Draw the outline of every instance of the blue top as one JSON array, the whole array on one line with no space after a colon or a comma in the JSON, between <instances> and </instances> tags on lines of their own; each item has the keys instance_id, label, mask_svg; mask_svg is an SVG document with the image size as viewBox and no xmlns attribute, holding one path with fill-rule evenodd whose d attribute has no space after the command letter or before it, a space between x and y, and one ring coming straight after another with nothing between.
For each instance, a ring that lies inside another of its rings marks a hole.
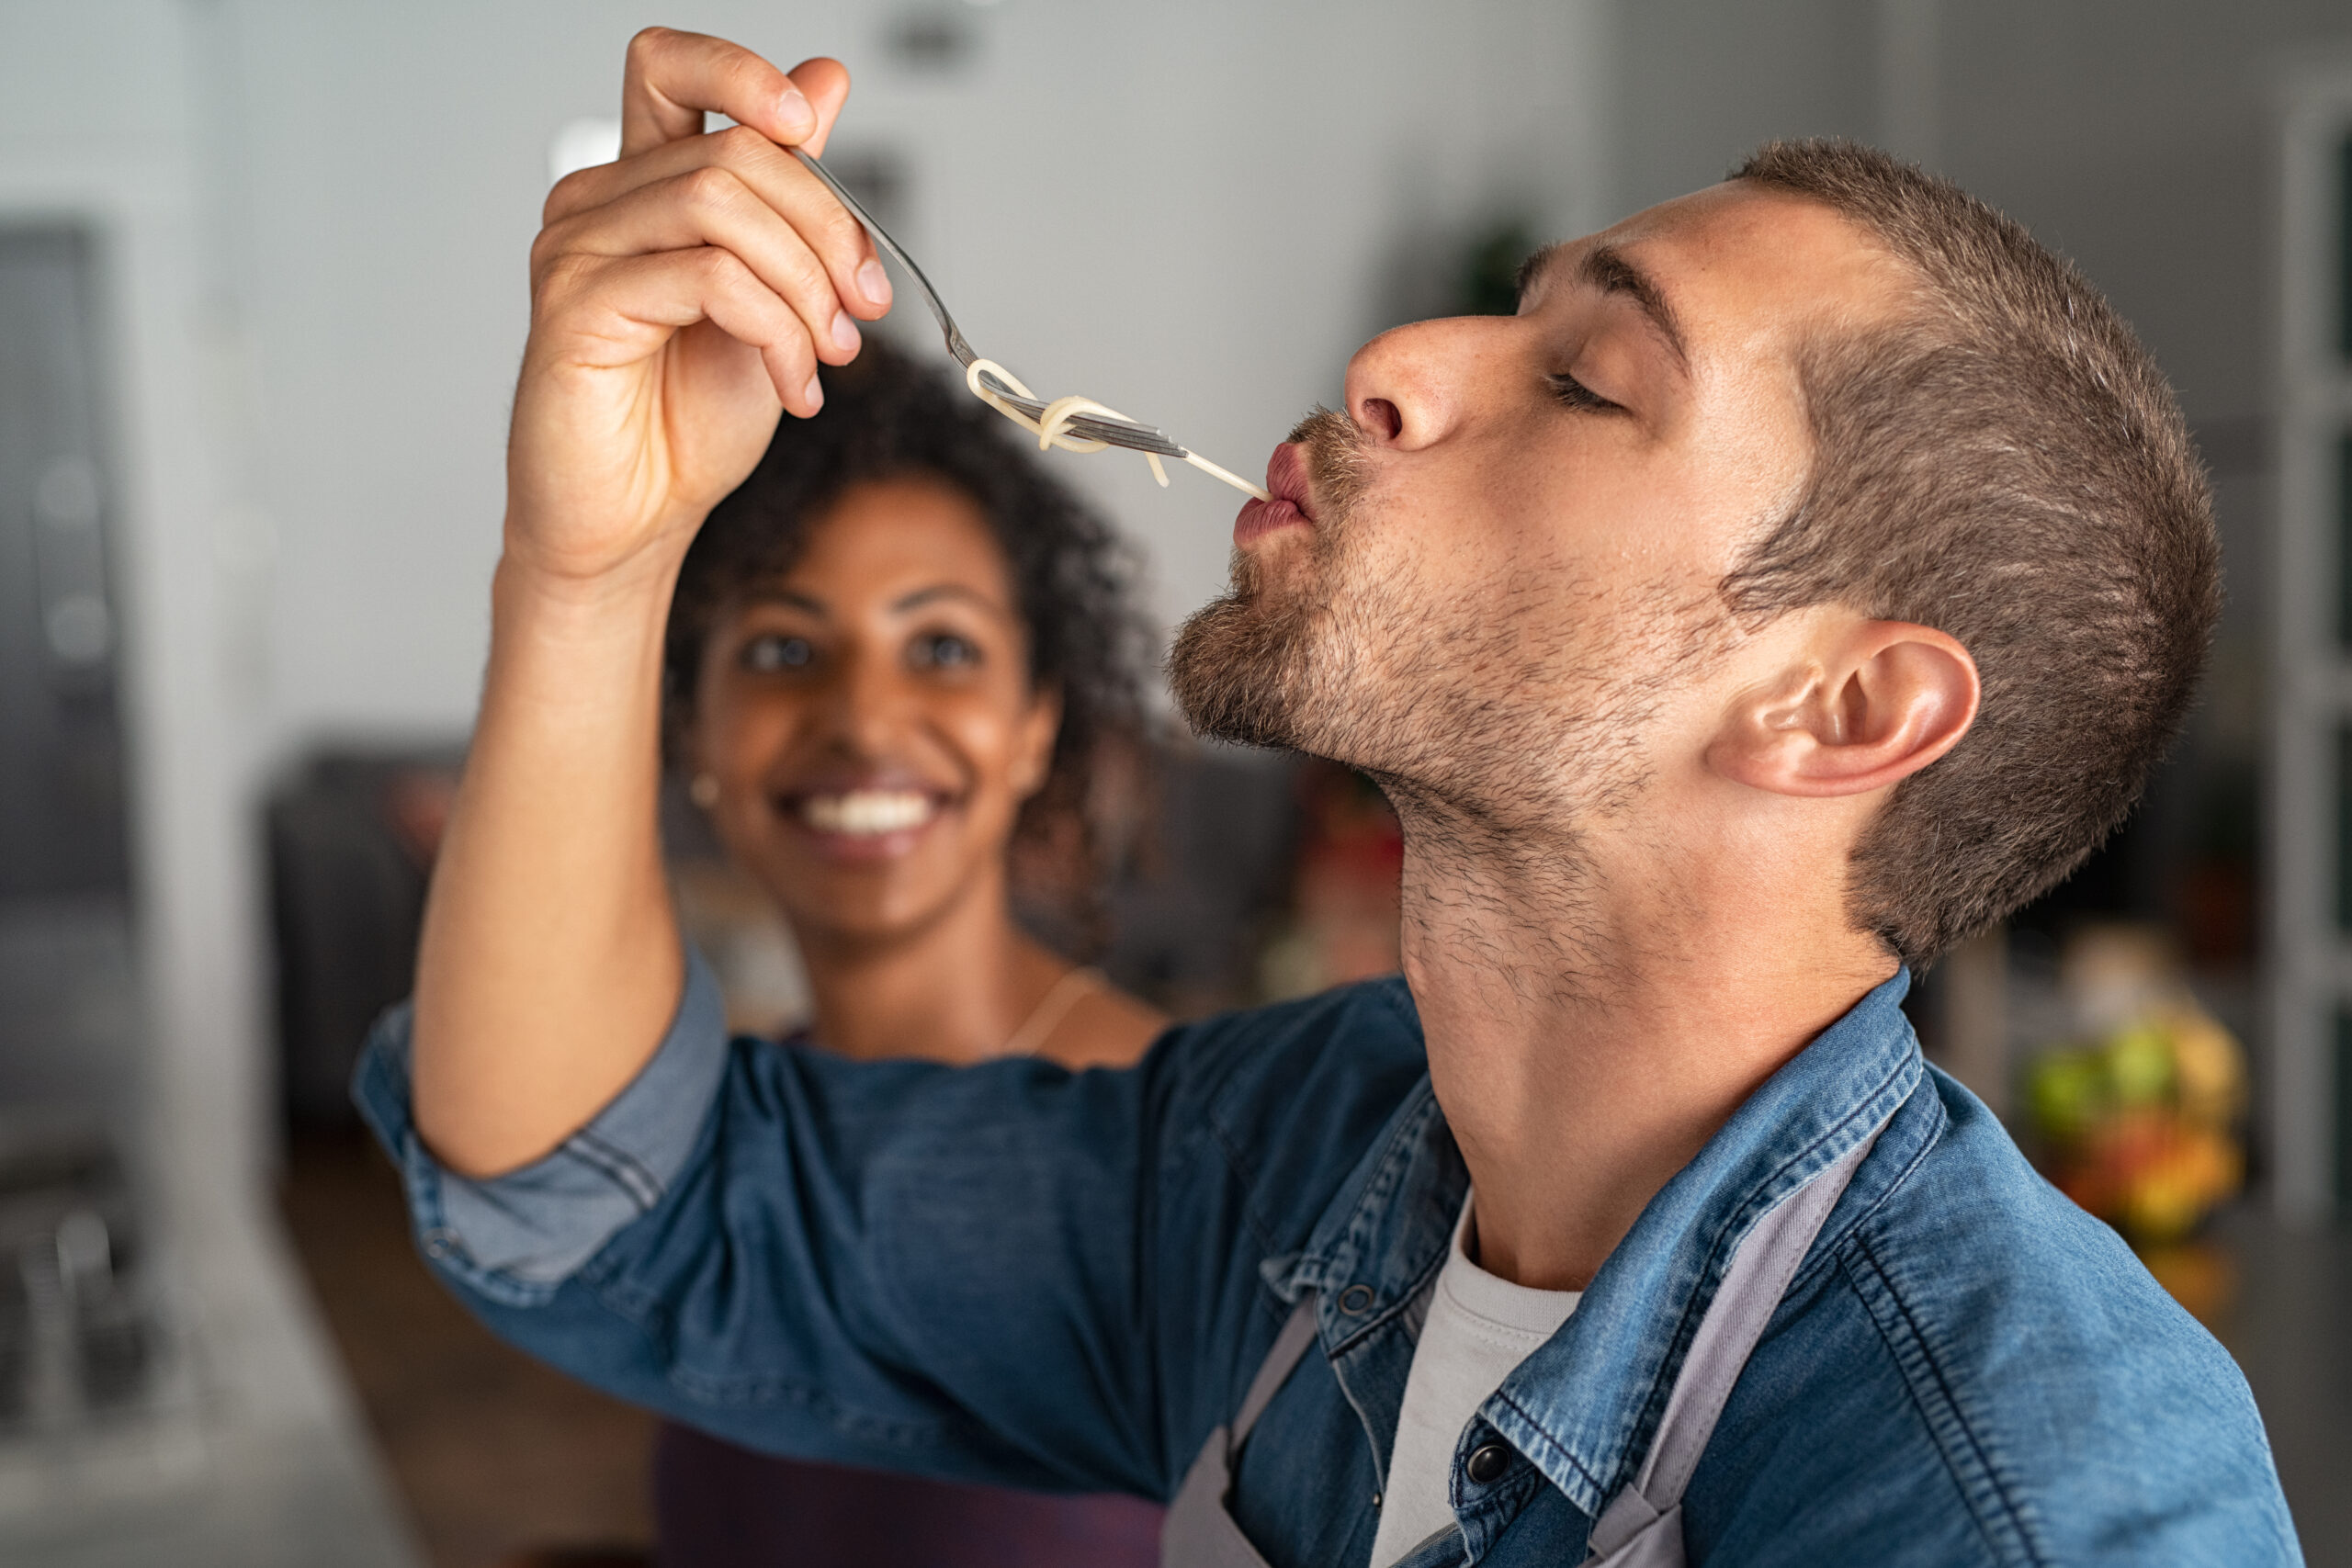
<instances>
[{"instance_id":1,"label":"blue top","mask_svg":"<svg viewBox=\"0 0 2352 1568\"><path fill-rule=\"evenodd\" d=\"M402 1168L422 1247L443 1278L498 1333L590 1382L742 1444L782 1454L1012 1486L1170 1496L1211 1429L1227 1418L1301 1292L1314 1291L1321 1343L1273 1400L1243 1452L1230 1503L1238 1523L1276 1566L1364 1563L1421 1314L1468 1179L1429 1081L1412 998L1395 978L1170 1029L1134 1069L1074 1073L1028 1058L967 1067L849 1061L808 1048L725 1036L715 983L697 961L668 1038L638 1079L559 1151L508 1177L470 1183L437 1166L410 1122L405 1010L379 1024L355 1086L361 1108ZM1821 1232L1737 1385L1684 1499L1684 1533L1694 1563L2291 1563L2301 1560L2256 1410L2229 1356L2160 1290L2116 1236L2040 1179L1980 1102L1919 1057L1896 977L1874 990L1770 1079L1650 1202L1562 1328L1486 1402L1457 1447L1452 1490L1471 1562L1574 1563L1594 1517L1637 1468L1694 1329L1739 1238L1771 1202L1893 1116ZM1473 1482L1466 1456L1498 1434L1514 1455L1501 1473ZM1460 1561L1458 1541L1410 1561Z\"/></svg>"}]
</instances>

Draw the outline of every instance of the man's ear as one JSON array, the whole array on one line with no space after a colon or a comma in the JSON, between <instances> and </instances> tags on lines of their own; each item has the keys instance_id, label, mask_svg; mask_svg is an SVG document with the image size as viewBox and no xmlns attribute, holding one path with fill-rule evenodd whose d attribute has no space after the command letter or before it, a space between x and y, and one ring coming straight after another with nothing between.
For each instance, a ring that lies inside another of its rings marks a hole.
<instances>
[{"instance_id":1,"label":"man's ear","mask_svg":"<svg viewBox=\"0 0 2352 1568\"><path fill-rule=\"evenodd\" d=\"M1982 698L1978 672L1968 649L1944 632L1902 621L1852 622L1823 644L1815 642L1781 681L1744 693L1735 701L1706 753L1707 766L1718 774L1776 794L1820 797L1862 795L1886 788L1941 758L1967 733Z\"/></svg>"},{"instance_id":2,"label":"man's ear","mask_svg":"<svg viewBox=\"0 0 2352 1568\"><path fill-rule=\"evenodd\" d=\"M1063 711L1062 694L1057 686L1040 684L1033 694L1030 708L1020 721L1011 780L1015 799L1024 802L1042 788L1049 776Z\"/></svg>"}]
</instances>

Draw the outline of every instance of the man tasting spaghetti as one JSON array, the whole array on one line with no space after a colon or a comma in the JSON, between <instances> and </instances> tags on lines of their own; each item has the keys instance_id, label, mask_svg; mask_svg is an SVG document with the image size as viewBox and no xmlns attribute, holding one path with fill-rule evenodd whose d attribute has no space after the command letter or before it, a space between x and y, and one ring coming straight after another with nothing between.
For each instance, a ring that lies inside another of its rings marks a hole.
<instances>
[{"instance_id":1,"label":"man tasting spaghetti","mask_svg":"<svg viewBox=\"0 0 2352 1568\"><path fill-rule=\"evenodd\" d=\"M1912 969L2051 886L2113 829L2180 720L2218 608L2218 555L2205 487L2172 394L2120 320L2072 268L1951 185L1850 145L1770 145L1722 183L1544 253L1513 315L1400 327L1356 353L1340 408L1302 423L1237 522L1233 590L1184 627L1170 665L1182 706L1204 732L1335 758L1378 780L1405 825L1403 978L1168 1030L1133 1070L854 1062L722 1034L707 974L679 950L653 810L663 608L686 542L763 450L780 409L805 415L888 299L864 233L778 143L820 147L848 91L831 61L784 73L719 40L653 31L631 46L622 160L560 185L534 254L533 329L516 399L491 670L463 794L437 873L413 1007L379 1034L357 1092L407 1174L421 1235L445 1280L501 1333L604 1387L755 1448L955 1479L1167 1498L1170 1564L2291 1562L2298 1553L2256 1412L2233 1365L2107 1232L2035 1177L1984 1106L1924 1062L1898 1006Z\"/></svg>"}]
</instances>

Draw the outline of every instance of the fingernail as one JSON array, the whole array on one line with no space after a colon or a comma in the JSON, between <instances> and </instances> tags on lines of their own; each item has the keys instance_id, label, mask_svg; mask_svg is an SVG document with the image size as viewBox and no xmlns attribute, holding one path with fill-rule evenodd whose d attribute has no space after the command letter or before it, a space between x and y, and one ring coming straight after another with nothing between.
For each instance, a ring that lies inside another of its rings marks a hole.
<instances>
[{"instance_id":1,"label":"fingernail","mask_svg":"<svg viewBox=\"0 0 2352 1568\"><path fill-rule=\"evenodd\" d=\"M819 377L812 375L804 389L804 398L812 414L821 407L824 399L823 390Z\"/></svg>"},{"instance_id":2,"label":"fingernail","mask_svg":"<svg viewBox=\"0 0 2352 1568\"><path fill-rule=\"evenodd\" d=\"M869 257L862 265L856 274L856 283L866 299L877 305L887 305L892 298L891 286L886 272L877 258Z\"/></svg>"},{"instance_id":3,"label":"fingernail","mask_svg":"<svg viewBox=\"0 0 2352 1568\"><path fill-rule=\"evenodd\" d=\"M776 113L781 129L788 135L797 139L810 134L816 127L816 116L808 99L797 87L787 86L778 99Z\"/></svg>"},{"instance_id":4,"label":"fingernail","mask_svg":"<svg viewBox=\"0 0 2352 1568\"><path fill-rule=\"evenodd\" d=\"M831 325L831 335L836 347L844 354L854 354L859 347L862 340L857 327L845 312L837 312Z\"/></svg>"}]
</instances>

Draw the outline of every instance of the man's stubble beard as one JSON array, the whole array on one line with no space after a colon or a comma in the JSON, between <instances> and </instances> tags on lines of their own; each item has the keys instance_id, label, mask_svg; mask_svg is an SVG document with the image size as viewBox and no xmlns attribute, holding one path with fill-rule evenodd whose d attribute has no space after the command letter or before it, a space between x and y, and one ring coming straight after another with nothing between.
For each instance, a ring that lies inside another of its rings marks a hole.
<instances>
[{"instance_id":1,"label":"man's stubble beard","mask_svg":"<svg viewBox=\"0 0 2352 1568\"><path fill-rule=\"evenodd\" d=\"M1320 411L1299 427L1319 505L1313 532L1270 570L1237 551L1232 592L1187 620L1169 660L1172 689L1187 717L1203 735L1308 752L1367 773L1395 805L1407 839L1402 914L1408 972L1433 953L1488 967L1490 1001L1541 994L1555 1001L1590 1002L1608 994L1610 978L1591 966L1604 950L1597 911L1612 860L1599 837L1657 831L1643 815L1655 768L1651 748L1668 694L1706 675L1737 635L1718 597L1668 583L1604 587L1566 552L1488 563L1485 577L1418 574L1380 558L1378 527L1446 526L1382 515L1356 430L1340 416Z\"/></svg>"},{"instance_id":2,"label":"man's stubble beard","mask_svg":"<svg viewBox=\"0 0 2352 1568\"><path fill-rule=\"evenodd\" d=\"M1375 527L1419 525L1382 517L1357 431L1341 417L1321 410L1299 426L1319 507L1313 531L1270 568L1237 550L1232 591L1186 621L1169 659L1176 701L1202 735L1307 752L1366 772L1394 804L1405 830L1404 932L1407 970L1433 952L1489 967L1491 1001L1539 993L1555 1001L1589 1003L1608 995L1611 976L1593 971L1593 955L1608 950L1596 913L1613 858L1597 841L1602 833L1646 839L1661 828L1645 818L1660 713L1671 693L1706 677L1740 635L1717 594L1665 582L1604 588L1566 554L1490 564L1486 577L1427 581L1380 559Z\"/></svg>"},{"instance_id":3,"label":"man's stubble beard","mask_svg":"<svg viewBox=\"0 0 2352 1568\"><path fill-rule=\"evenodd\" d=\"M1231 557L1232 583L1227 593L1188 617L1170 649L1169 670L1173 697L1197 734L1238 743L1330 755L1344 738L1315 735L1308 715L1332 716L1333 673L1317 650L1334 642L1330 622L1349 593L1343 581L1349 515L1364 489L1361 439L1346 419L1333 411L1318 408L1294 428L1288 439L1302 446L1319 513L1299 546L1307 558L1279 574L1238 547ZM1279 575L1301 580L1280 587L1271 580Z\"/></svg>"},{"instance_id":4,"label":"man's stubble beard","mask_svg":"<svg viewBox=\"0 0 2352 1568\"><path fill-rule=\"evenodd\" d=\"M1303 751L1364 770L1423 830L1572 836L1577 822L1631 808L1646 774L1638 742L1667 682L1689 673L1688 650L1714 641L1683 607L1639 594L1642 604L1617 604L1562 562L1515 562L1508 581L1415 582L1379 563L1364 535L1378 506L1362 434L1341 413L1318 409L1294 430L1313 482L1318 515L1291 558L1267 563L1237 549L1231 590L1184 622L1168 660L1172 694L1196 733L1234 742Z\"/></svg>"},{"instance_id":5,"label":"man's stubble beard","mask_svg":"<svg viewBox=\"0 0 2352 1568\"><path fill-rule=\"evenodd\" d=\"M1295 540L1256 554L1236 548L1229 592L1186 620L1169 656L1174 698L1198 734L1235 742L1305 752L1363 769L1396 796L1397 784L1450 772L1461 736L1434 716L1459 704L1447 691L1463 676L1476 635L1476 612L1420 599L1397 570L1383 568L1371 532L1378 508L1364 437L1342 413L1318 407L1287 438L1301 446L1317 510L1314 523Z\"/></svg>"}]
</instances>

